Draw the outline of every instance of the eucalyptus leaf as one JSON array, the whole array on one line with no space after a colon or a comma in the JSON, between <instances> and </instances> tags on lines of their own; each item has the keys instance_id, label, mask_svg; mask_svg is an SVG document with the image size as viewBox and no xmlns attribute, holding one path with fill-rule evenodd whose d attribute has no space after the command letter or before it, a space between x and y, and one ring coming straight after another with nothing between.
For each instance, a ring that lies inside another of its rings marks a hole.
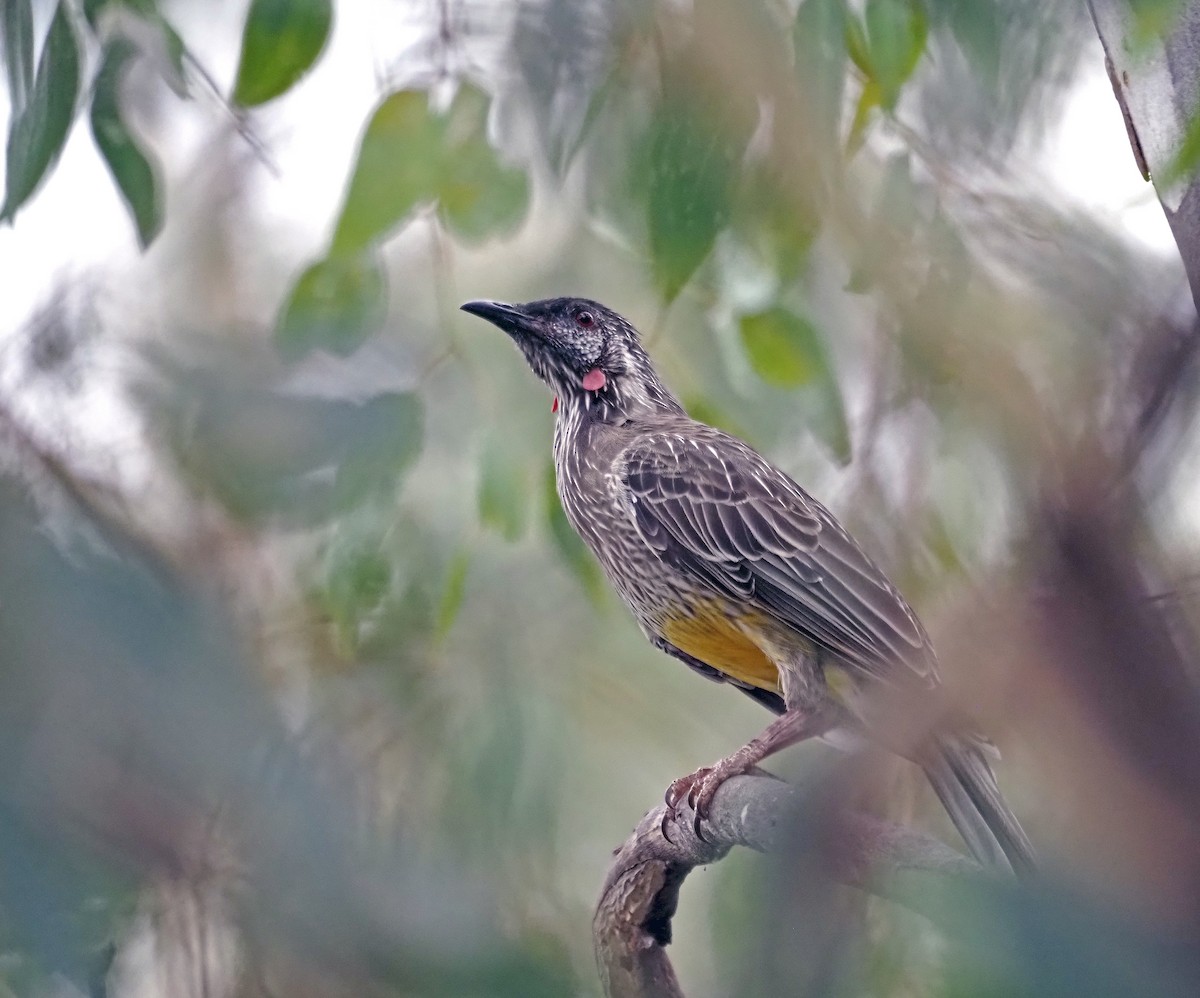
<instances>
[{"instance_id":1,"label":"eucalyptus leaf","mask_svg":"<svg viewBox=\"0 0 1200 998\"><path fill-rule=\"evenodd\" d=\"M766 383L786 388L808 384L819 375L824 365L824 354L816 330L808 320L784 308L776 307L764 312L743 316L738 324L743 345L755 371Z\"/></svg>"},{"instance_id":2,"label":"eucalyptus leaf","mask_svg":"<svg viewBox=\"0 0 1200 998\"><path fill-rule=\"evenodd\" d=\"M644 139L639 159L645 185L647 221L652 270L657 287L666 301L673 300L710 252L719 233L729 224L737 169L743 148L714 121L714 115L692 100L680 99L663 101Z\"/></svg>"},{"instance_id":3,"label":"eucalyptus leaf","mask_svg":"<svg viewBox=\"0 0 1200 998\"><path fill-rule=\"evenodd\" d=\"M456 553L449 566L441 599L438 607L435 628L435 636L442 639L449 633L458 617L464 600L470 563L469 551L462 549Z\"/></svg>"},{"instance_id":4,"label":"eucalyptus leaf","mask_svg":"<svg viewBox=\"0 0 1200 998\"><path fill-rule=\"evenodd\" d=\"M132 43L118 36L106 46L102 63L95 82L90 117L91 128L95 142L114 180L134 219L141 247L145 249L160 232L163 222L162 190L155 168L130 131L121 113L120 88L126 65L136 51Z\"/></svg>"},{"instance_id":5,"label":"eucalyptus leaf","mask_svg":"<svg viewBox=\"0 0 1200 998\"><path fill-rule=\"evenodd\" d=\"M378 610L390 592L393 582L393 566L387 557L376 547L363 547L361 543L343 550L336 550L329 563L324 583L318 595L323 609L333 627L339 648L344 654L353 655L357 650L364 621Z\"/></svg>"},{"instance_id":6,"label":"eucalyptus leaf","mask_svg":"<svg viewBox=\"0 0 1200 998\"><path fill-rule=\"evenodd\" d=\"M837 382L829 370L801 403L806 403L808 428L828 450L830 455L842 466L848 464L852 456L852 444L846 414L844 400Z\"/></svg>"},{"instance_id":7,"label":"eucalyptus leaf","mask_svg":"<svg viewBox=\"0 0 1200 998\"><path fill-rule=\"evenodd\" d=\"M950 30L959 47L968 60L971 70L989 91L999 85L1001 67L1001 56L1004 51L1000 21L1005 15L998 4L962 2L942 5L947 17Z\"/></svg>"},{"instance_id":8,"label":"eucalyptus leaf","mask_svg":"<svg viewBox=\"0 0 1200 998\"><path fill-rule=\"evenodd\" d=\"M350 354L381 326L386 308L386 280L380 264L374 252L366 251L355 256L331 256L310 266L302 273L290 293L274 334L276 346L285 357L294 359L317 347L341 355Z\"/></svg>"},{"instance_id":9,"label":"eucalyptus leaf","mask_svg":"<svg viewBox=\"0 0 1200 998\"><path fill-rule=\"evenodd\" d=\"M762 312L741 317L739 328L742 341L754 370L766 383L782 388L804 388L798 398L812 432L824 443L839 462L844 463L850 459L850 439L841 392L817 329L807 319L791 310L778 306Z\"/></svg>"},{"instance_id":10,"label":"eucalyptus leaf","mask_svg":"<svg viewBox=\"0 0 1200 998\"><path fill-rule=\"evenodd\" d=\"M285 93L314 65L326 45L332 25L333 11L331 0L252 0L245 25L233 98L235 103L247 107L260 105Z\"/></svg>"},{"instance_id":11,"label":"eucalyptus leaf","mask_svg":"<svg viewBox=\"0 0 1200 998\"><path fill-rule=\"evenodd\" d=\"M857 59L862 59L863 41L847 40L859 27L852 20L846 8L846 0L805 0L799 6L793 28L796 74L816 113L816 122L824 127L830 140L836 135L841 114L847 69L848 52L853 52Z\"/></svg>"},{"instance_id":12,"label":"eucalyptus leaf","mask_svg":"<svg viewBox=\"0 0 1200 998\"><path fill-rule=\"evenodd\" d=\"M26 105L11 119L6 150L6 197L0 211L0 221L11 221L21 207L36 190L61 153L74 118L80 87L80 54L69 11L69 6L65 1L58 4L50 25Z\"/></svg>"},{"instance_id":13,"label":"eucalyptus leaf","mask_svg":"<svg viewBox=\"0 0 1200 998\"><path fill-rule=\"evenodd\" d=\"M4 55L9 91L9 99L12 116L19 115L23 109L34 79L33 19L30 0L5 0L0 9L0 29L3 33Z\"/></svg>"},{"instance_id":14,"label":"eucalyptus leaf","mask_svg":"<svg viewBox=\"0 0 1200 998\"><path fill-rule=\"evenodd\" d=\"M867 128L870 121L871 112L883 105L883 93L878 83L873 79L868 79L864 83L857 102L846 142L847 155L852 156L859 151L865 141Z\"/></svg>"},{"instance_id":15,"label":"eucalyptus leaf","mask_svg":"<svg viewBox=\"0 0 1200 998\"><path fill-rule=\"evenodd\" d=\"M427 95L424 91L407 89L392 93L383 100L373 113L361 141L352 177L333 237L331 253L337 255L358 253L383 237L402 222L417 205L435 198L442 167L441 145L442 125L429 109Z\"/></svg>"},{"instance_id":16,"label":"eucalyptus leaf","mask_svg":"<svg viewBox=\"0 0 1200 998\"><path fill-rule=\"evenodd\" d=\"M83 0L82 9L85 19L89 27L94 31L99 27L100 20L106 10L120 4L121 0Z\"/></svg>"},{"instance_id":17,"label":"eucalyptus leaf","mask_svg":"<svg viewBox=\"0 0 1200 998\"><path fill-rule=\"evenodd\" d=\"M513 230L526 214L529 197L528 181L523 171L504 167L487 141L486 132L488 97L472 85L463 85L446 116L441 154L445 163L437 188L438 213L449 229L465 239L477 240Z\"/></svg>"},{"instance_id":18,"label":"eucalyptus leaf","mask_svg":"<svg viewBox=\"0 0 1200 998\"><path fill-rule=\"evenodd\" d=\"M919 0L868 0L865 15L872 80L878 84L883 106L890 111L894 107L902 87L915 70L925 46L928 33L928 23L924 9Z\"/></svg>"},{"instance_id":19,"label":"eucalyptus leaf","mask_svg":"<svg viewBox=\"0 0 1200 998\"><path fill-rule=\"evenodd\" d=\"M209 496L236 519L255 524L275 522L294 527L313 527L374 497L394 494L401 476L420 451L422 432L421 402L411 393L383 393L361 402L290 394L254 382L251 377L231 378L227 372L182 369L172 373L169 388L148 399L187 479L199 493Z\"/></svg>"}]
</instances>

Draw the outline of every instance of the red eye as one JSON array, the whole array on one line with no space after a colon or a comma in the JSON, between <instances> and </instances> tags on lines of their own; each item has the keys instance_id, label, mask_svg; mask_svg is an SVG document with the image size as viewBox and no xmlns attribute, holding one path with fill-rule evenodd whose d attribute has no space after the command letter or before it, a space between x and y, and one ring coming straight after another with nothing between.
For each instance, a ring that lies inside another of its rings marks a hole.
<instances>
[{"instance_id":1,"label":"red eye","mask_svg":"<svg viewBox=\"0 0 1200 998\"><path fill-rule=\"evenodd\" d=\"M581 326L586 328L594 326L595 319L592 313L587 311L579 311L574 314L575 321Z\"/></svg>"}]
</instances>

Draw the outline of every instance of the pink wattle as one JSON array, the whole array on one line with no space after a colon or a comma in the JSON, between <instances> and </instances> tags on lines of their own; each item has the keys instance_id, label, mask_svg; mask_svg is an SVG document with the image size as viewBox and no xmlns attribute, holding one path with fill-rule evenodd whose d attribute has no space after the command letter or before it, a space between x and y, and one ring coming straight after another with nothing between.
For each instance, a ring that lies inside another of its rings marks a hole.
<instances>
[{"instance_id":1,"label":"pink wattle","mask_svg":"<svg viewBox=\"0 0 1200 998\"><path fill-rule=\"evenodd\" d=\"M559 401L556 395L553 400L552 407L552 413L557 413L559 406Z\"/></svg>"},{"instance_id":2,"label":"pink wattle","mask_svg":"<svg viewBox=\"0 0 1200 998\"><path fill-rule=\"evenodd\" d=\"M603 371L597 368L584 375L581 383L584 389L590 391L597 391L603 388L606 383L606 377Z\"/></svg>"}]
</instances>

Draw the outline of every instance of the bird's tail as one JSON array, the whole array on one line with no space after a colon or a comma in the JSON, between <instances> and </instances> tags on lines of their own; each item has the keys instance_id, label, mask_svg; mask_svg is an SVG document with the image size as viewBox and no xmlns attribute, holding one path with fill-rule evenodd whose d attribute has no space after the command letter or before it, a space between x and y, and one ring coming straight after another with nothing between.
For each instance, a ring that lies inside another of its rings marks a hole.
<instances>
[{"instance_id":1,"label":"bird's tail","mask_svg":"<svg viewBox=\"0 0 1200 998\"><path fill-rule=\"evenodd\" d=\"M930 758L923 761L923 766L936 794L976 860L986 867L1014 872L1019 877L1031 876L1037 869L1032 845L1002 796L982 744L959 738L947 738L939 741Z\"/></svg>"}]
</instances>

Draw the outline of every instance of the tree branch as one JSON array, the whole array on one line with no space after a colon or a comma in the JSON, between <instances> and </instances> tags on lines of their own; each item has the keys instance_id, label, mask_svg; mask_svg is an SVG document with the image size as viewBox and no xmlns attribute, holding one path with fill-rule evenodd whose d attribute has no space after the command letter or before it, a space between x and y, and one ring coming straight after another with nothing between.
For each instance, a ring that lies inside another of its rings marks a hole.
<instances>
[{"instance_id":1,"label":"tree branch","mask_svg":"<svg viewBox=\"0 0 1200 998\"><path fill-rule=\"evenodd\" d=\"M605 994L613 998L684 998L666 951L681 884L693 868L718 861L736 844L764 852L780 852L805 824L787 820L800 814L801 790L772 777L760 775L733 777L718 789L709 818L702 825L705 841L692 832L692 811L681 806L678 820L667 823L668 839L662 834L666 805L660 805L647 813L617 853L605 879L593 921L594 946ZM908 903L911 899L891 896L877 874L918 871L954 876L983 875L982 867L929 835L861 814L837 813L818 832L835 880Z\"/></svg>"},{"instance_id":2,"label":"tree branch","mask_svg":"<svg viewBox=\"0 0 1200 998\"><path fill-rule=\"evenodd\" d=\"M1181 254L1194 299L1200 308L1200 180L1192 168L1186 176L1177 176L1176 161L1190 127L1190 114L1200 98L1200 79L1194 71L1200 51L1200 2L1192 0L1181 6L1169 34L1161 40L1144 40L1136 13L1125 0L1088 0L1093 20L1104 49L1110 81L1122 113L1137 167L1147 180L1151 178Z\"/></svg>"}]
</instances>

